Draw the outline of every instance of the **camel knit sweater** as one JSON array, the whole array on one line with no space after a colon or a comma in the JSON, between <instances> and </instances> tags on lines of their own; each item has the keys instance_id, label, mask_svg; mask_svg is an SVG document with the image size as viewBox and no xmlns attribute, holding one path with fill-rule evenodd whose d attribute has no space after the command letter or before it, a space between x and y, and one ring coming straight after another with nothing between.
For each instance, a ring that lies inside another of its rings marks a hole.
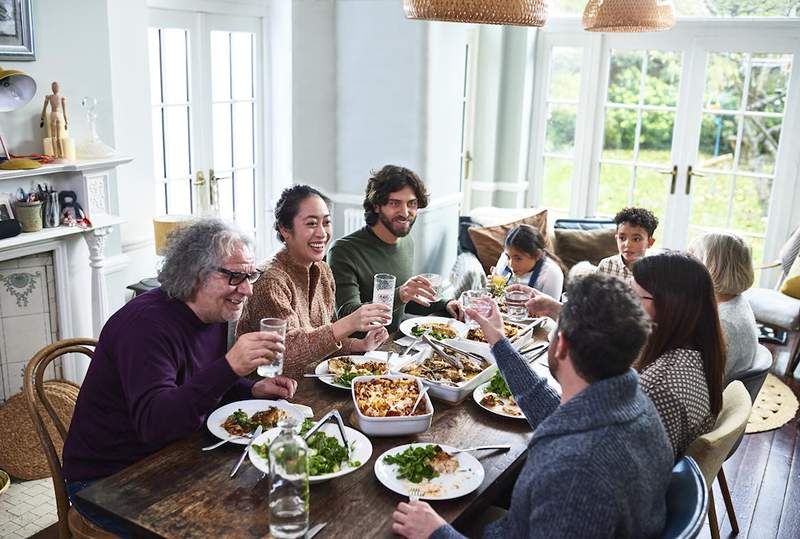
<instances>
[{"instance_id":1,"label":"camel knit sweater","mask_svg":"<svg viewBox=\"0 0 800 539\"><path fill-rule=\"evenodd\" d=\"M255 283L252 297L247 301L236 329L237 338L241 334L260 330L260 320L265 317L287 319L287 329L284 374L295 377L310 370L326 356L339 351L348 353L353 339L343 339L340 343L335 339L332 327L335 307L335 283L330 267L323 261L308 265L296 263L285 248L275 255L266 268L264 275Z\"/></svg>"}]
</instances>

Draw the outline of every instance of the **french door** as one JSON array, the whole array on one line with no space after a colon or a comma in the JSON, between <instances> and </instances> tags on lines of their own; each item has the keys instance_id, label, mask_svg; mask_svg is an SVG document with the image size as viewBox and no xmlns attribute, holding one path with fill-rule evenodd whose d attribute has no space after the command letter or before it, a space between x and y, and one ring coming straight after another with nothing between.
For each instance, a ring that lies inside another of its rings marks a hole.
<instances>
[{"instance_id":1,"label":"french door","mask_svg":"<svg viewBox=\"0 0 800 539\"><path fill-rule=\"evenodd\" d=\"M259 18L230 16L151 8L149 18L149 49L155 171L155 193L158 211L169 214L199 214L216 213L222 218L234 221L245 230L255 231L263 214L260 202L262 168L262 122L258 120L261 107L261 23ZM210 201L196 186L203 181L211 195Z\"/></svg>"},{"instance_id":2,"label":"french door","mask_svg":"<svg viewBox=\"0 0 800 539\"><path fill-rule=\"evenodd\" d=\"M648 207L660 218L657 246L682 249L693 237L707 230L722 229L739 233L752 245L757 265L766 252L775 255L788 225L798 163L795 149L800 142L797 126L800 121L800 69L792 69L800 54L800 34L778 25L773 32L752 25L709 22L703 24L680 22L673 31L658 34L596 35L574 32L543 33L536 61L545 67L534 100L545 120L535 133L529 169L533 185L532 202L576 215L612 215L627 204ZM768 229L782 231L769 236Z\"/></svg>"}]
</instances>

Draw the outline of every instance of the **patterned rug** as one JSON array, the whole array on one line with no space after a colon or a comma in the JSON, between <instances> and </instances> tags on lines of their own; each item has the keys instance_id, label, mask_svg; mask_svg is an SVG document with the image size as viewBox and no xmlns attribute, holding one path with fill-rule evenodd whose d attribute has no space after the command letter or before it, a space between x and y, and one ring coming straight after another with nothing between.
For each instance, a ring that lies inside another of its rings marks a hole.
<instances>
[{"instance_id":1,"label":"patterned rug","mask_svg":"<svg viewBox=\"0 0 800 539\"><path fill-rule=\"evenodd\" d=\"M750 433L763 432L779 428L794 418L798 410L798 399L790 388L774 375L770 373L756 399L745 432Z\"/></svg>"}]
</instances>

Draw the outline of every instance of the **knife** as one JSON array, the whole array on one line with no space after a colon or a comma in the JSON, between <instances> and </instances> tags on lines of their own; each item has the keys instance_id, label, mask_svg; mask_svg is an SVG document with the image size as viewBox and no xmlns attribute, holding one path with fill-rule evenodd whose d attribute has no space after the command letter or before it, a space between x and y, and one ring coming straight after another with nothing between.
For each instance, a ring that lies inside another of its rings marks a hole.
<instances>
[{"instance_id":1,"label":"knife","mask_svg":"<svg viewBox=\"0 0 800 539\"><path fill-rule=\"evenodd\" d=\"M324 522L317 524L308 530L308 531L306 535L306 539L311 539L319 533L327 524L327 522Z\"/></svg>"},{"instance_id":2,"label":"knife","mask_svg":"<svg viewBox=\"0 0 800 539\"><path fill-rule=\"evenodd\" d=\"M238 471L248 453L250 447L258 436L260 436L263 430L263 426L259 425L254 433L252 437L244 449L241 456L231 471L230 478L233 478Z\"/></svg>"}]
</instances>

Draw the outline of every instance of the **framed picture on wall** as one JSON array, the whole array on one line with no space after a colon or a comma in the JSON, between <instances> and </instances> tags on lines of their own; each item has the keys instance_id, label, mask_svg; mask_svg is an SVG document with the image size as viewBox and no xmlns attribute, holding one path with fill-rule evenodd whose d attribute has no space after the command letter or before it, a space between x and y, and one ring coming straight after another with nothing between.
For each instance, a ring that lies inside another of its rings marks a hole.
<instances>
[{"instance_id":1,"label":"framed picture on wall","mask_svg":"<svg viewBox=\"0 0 800 539\"><path fill-rule=\"evenodd\" d=\"M6 193L0 193L0 221L2 221L14 219L14 215L11 200L11 195Z\"/></svg>"},{"instance_id":2,"label":"framed picture on wall","mask_svg":"<svg viewBox=\"0 0 800 539\"><path fill-rule=\"evenodd\" d=\"M35 61L35 53L32 14L32 0L0 0L0 61Z\"/></svg>"}]
</instances>

